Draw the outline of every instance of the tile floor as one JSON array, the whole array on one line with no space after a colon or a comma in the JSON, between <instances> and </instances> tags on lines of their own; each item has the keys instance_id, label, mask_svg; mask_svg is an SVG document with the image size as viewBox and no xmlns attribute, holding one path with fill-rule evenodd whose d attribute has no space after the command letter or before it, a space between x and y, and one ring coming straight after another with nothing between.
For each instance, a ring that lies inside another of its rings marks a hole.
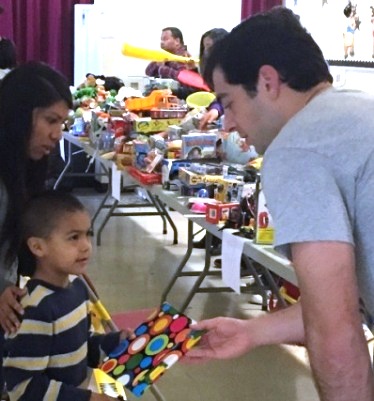
<instances>
[{"instance_id":1,"label":"tile floor","mask_svg":"<svg viewBox=\"0 0 374 401\"><path fill-rule=\"evenodd\" d=\"M102 233L102 246L94 245L94 255L90 267L89 276L94 283L102 301L111 313L140 308L152 308L159 304L162 291L185 251L187 224L185 219L176 212L170 212L179 230L179 243L172 246L172 231L162 235L161 220L159 216L137 217L114 217L110 219ZM318 399L310 373L304 348L285 346L270 346L257 349L237 360L223 361L216 361L199 366L176 364L158 381L158 387L168 401L208 401L212 400L239 401L243 400L264 401L313 401ZM231 293L196 294L186 311L188 315L197 320L222 315L235 317L250 318L261 313L260 308L248 302L248 295L238 295ZM181 304L192 283L192 277L179 278L168 299L176 308ZM74 189L73 193L85 203L90 211L94 212L103 195L88 189ZM195 249L188 265L192 269L197 268L203 264L204 251ZM155 401L153 395L148 391L141 397L145 401ZM96 229L107 211L103 210L96 221ZM129 393L129 400L137 399Z\"/></svg>"}]
</instances>

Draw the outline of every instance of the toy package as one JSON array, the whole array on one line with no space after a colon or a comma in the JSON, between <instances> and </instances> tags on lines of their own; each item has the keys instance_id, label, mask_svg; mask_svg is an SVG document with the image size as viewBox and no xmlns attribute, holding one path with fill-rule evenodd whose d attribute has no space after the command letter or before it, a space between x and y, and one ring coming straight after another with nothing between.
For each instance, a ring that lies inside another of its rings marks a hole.
<instances>
[{"instance_id":1,"label":"toy package","mask_svg":"<svg viewBox=\"0 0 374 401\"><path fill-rule=\"evenodd\" d=\"M214 133L193 132L182 136L182 158L187 159L215 158L217 135Z\"/></svg>"},{"instance_id":2,"label":"toy package","mask_svg":"<svg viewBox=\"0 0 374 401\"><path fill-rule=\"evenodd\" d=\"M201 338L201 333L190 329L190 326L193 322L190 318L179 312L168 303L163 303L146 321L137 327L134 331L136 338L131 340L127 339L112 351L104 361L100 368L107 374L131 391L135 396L140 397L148 387L152 385L168 369L188 352Z\"/></svg>"},{"instance_id":3,"label":"toy package","mask_svg":"<svg viewBox=\"0 0 374 401\"><path fill-rule=\"evenodd\" d=\"M273 244L274 238L274 230L273 221L268 209L266 203L265 197L262 189L258 192L257 203L256 226L256 233L255 242L259 244L266 244L270 245Z\"/></svg>"}]
</instances>

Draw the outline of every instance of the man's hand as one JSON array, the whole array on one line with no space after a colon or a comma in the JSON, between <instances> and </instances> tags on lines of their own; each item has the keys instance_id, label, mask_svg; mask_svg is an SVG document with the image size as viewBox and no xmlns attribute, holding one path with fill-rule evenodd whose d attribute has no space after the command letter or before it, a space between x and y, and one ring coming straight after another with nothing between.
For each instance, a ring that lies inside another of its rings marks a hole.
<instances>
[{"instance_id":1,"label":"man's hand","mask_svg":"<svg viewBox=\"0 0 374 401\"><path fill-rule=\"evenodd\" d=\"M25 289L21 289L14 285L7 287L0 296L0 324L3 330L7 333L15 332L19 329L20 323L19 316L24 314L24 312L19 300L26 294L27 290Z\"/></svg>"},{"instance_id":2,"label":"man's hand","mask_svg":"<svg viewBox=\"0 0 374 401\"><path fill-rule=\"evenodd\" d=\"M248 331L248 321L231 318L220 317L212 319L200 321L199 323L190 326L192 330L206 330L207 332L203 335L201 340L196 347L189 351L184 358L186 362L203 362L213 358L216 359L225 359L234 358L244 354L251 348L251 337Z\"/></svg>"}]
</instances>

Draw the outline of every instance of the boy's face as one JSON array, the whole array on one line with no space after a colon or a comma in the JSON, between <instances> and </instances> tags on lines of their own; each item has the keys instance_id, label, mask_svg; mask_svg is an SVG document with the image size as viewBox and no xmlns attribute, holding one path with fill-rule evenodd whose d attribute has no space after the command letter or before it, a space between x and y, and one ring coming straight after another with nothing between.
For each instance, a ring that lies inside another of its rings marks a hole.
<instances>
[{"instance_id":1,"label":"boy's face","mask_svg":"<svg viewBox=\"0 0 374 401\"><path fill-rule=\"evenodd\" d=\"M91 234L91 223L89 214L84 211L78 211L65 214L57 223L54 229L48 238L40 239L40 253L36 255L38 259L36 274L34 276L57 286L66 286L69 281L69 274L76 275L80 275L86 273L87 268L92 251Z\"/></svg>"}]
</instances>

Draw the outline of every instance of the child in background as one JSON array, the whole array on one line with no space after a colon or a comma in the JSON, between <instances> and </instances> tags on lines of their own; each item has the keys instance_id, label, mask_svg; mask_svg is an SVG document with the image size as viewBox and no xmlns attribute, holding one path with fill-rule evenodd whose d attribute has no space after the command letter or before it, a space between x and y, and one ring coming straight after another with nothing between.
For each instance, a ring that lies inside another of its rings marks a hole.
<instances>
[{"instance_id":1,"label":"child in background","mask_svg":"<svg viewBox=\"0 0 374 401\"><path fill-rule=\"evenodd\" d=\"M35 259L35 271L26 286L28 292L21 301L25 311L20 328L16 333L8 335L6 340L4 366L6 384L11 401L21 399L27 401L44 400L73 401L95 401L114 400L114 398L94 393L87 389L89 367L96 368L106 352L112 351L126 335L122 332L101 335L90 332L89 298L85 285L77 276L72 281L70 275L78 276L86 273L92 250L90 216L82 204L70 194L48 191L32 199L26 206L23 218L23 236L25 244Z\"/></svg>"}]
</instances>

